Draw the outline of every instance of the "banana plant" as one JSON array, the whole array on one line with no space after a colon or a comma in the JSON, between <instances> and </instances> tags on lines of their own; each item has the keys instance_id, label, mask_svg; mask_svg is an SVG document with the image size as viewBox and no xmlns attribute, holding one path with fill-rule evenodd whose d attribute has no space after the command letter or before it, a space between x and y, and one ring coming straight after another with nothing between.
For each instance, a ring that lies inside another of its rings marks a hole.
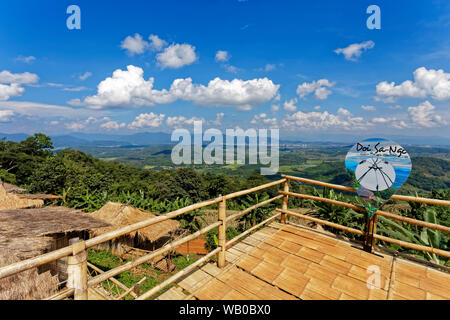
<instances>
[{"instance_id":1,"label":"banana plant","mask_svg":"<svg viewBox=\"0 0 450 320\"><path fill-rule=\"evenodd\" d=\"M317 210L316 212L321 219L347 226L361 229L364 224L364 214L359 212L354 211L345 207L320 201L314 201L313 205ZM313 194L319 197L326 198L343 202L347 202L347 200L343 194L337 193L332 189L327 188L323 188L322 195L315 189L313 190Z\"/></svg>"},{"instance_id":2,"label":"banana plant","mask_svg":"<svg viewBox=\"0 0 450 320\"><path fill-rule=\"evenodd\" d=\"M381 216L379 216L379 221L378 228L379 232L396 239L421 245L443 250L447 250L447 246L445 243L445 238L442 233L437 230L427 228L423 228L420 233L409 230L397 222ZM432 261L437 264L448 264L448 259L440 257L433 253L421 252L421 255L427 260ZM436 217L436 211L432 208L428 208L423 213L424 220L429 223L438 224Z\"/></svg>"},{"instance_id":3,"label":"banana plant","mask_svg":"<svg viewBox=\"0 0 450 320\"><path fill-rule=\"evenodd\" d=\"M243 222L243 231L261 222L271 214L273 206L274 205L268 204L255 209L254 209L247 213L241 216L239 219L240 222ZM260 197L256 193L253 199L249 194L247 198L242 200L241 210L243 210L259 203L260 202L265 201L269 199L269 195L265 193Z\"/></svg>"}]
</instances>

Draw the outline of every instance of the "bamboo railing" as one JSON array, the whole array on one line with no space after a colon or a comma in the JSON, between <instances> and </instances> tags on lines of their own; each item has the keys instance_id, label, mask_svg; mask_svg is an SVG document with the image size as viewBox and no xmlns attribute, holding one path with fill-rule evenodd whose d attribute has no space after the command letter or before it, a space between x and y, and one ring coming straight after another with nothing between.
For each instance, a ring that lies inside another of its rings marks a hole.
<instances>
[{"instance_id":1,"label":"bamboo railing","mask_svg":"<svg viewBox=\"0 0 450 320\"><path fill-rule=\"evenodd\" d=\"M0 268L0 279L55 261L61 258L68 257L69 262L67 287L51 297L46 299L54 300L65 299L73 294L75 300L82 300L87 299L88 289L94 287L103 282L111 279L121 273L127 271L168 252L189 241L218 227L219 246L214 250L188 267L179 272L158 286L146 292L144 298L149 297L155 292L169 284L216 254L218 255L218 266L222 268L225 264L226 238L226 223L239 217L257 208L277 200L284 196L277 196L252 206L226 218L226 200L231 199L276 186L287 181L283 178L279 180L205 201L187 206L177 210L100 235L85 241L77 241L66 247L32 258L14 263ZM191 211L209 206L215 204L219 204L218 215L218 221L209 225L194 233L165 245L158 249L118 267L98 274L88 279L87 249L138 230L166 220L171 219ZM136 299L144 299L142 297L136 297Z\"/></svg>"},{"instance_id":2,"label":"bamboo railing","mask_svg":"<svg viewBox=\"0 0 450 320\"><path fill-rule=\"evenodd\" d=\"M395 244L403 247L435 254L450 258L450 252L448 251L426 246L416 244L376 234L377 215L403 222L440 231L446 233L450 233L450 227L444 226L397 215L393 213L378 210L371 221L365 233L356 229L347 227L327 221L296 213L287 210L287 208L276 209L279 213L295 216L324 225L352 233L365 236L365 248L371 253L376 239ZM278 192L286 197L290 196L333 204L349 208L358 211L367 211L362 207L331 199L291 192L285 190ZM355 189L339 185L287 175L282 175L287 181L292 180L350 192L356 192ZM407 196L393 195L391 199L406 201L418 202L433 205L450 206L450 201Z\"/></svg>"},{"instance_id":3,"label":"bamboo railing","mask_svg":"<svg viewBox=\"0 0 450 320\"><path fill-rule=\"evenodd\" d=\"M408 218L380 210L376 212L374 222L366 232L288 210L288 196L329 203L364 212L364 208L348 203L304 194L289 192L289 186L290 180L332 188L344 191L357 192L352 188L294 176L282 175L282 179L245 190L240 191L198 203L137 223L106 233L88 240L75 242L68 246L33 258L17 262L0 268L0 279L33 268L40 266L67 256L69 265L67 287L51 297L46 299L57 300L64 299L73 295L75 300L88 299L88 289L93 288L105 281L110 280L125 290L119 297L129 294L137 300L144 300L153 296L161 290L207 261L216 254L218 268L224 267L226 263L226 248L230 246L252 232L279 217L281 223L286 223L287 214L293 216L362 236L368 237L370 232L373 240L381 240L409 248L450 257L450 252L430 247L423 246L383 236L376 234L376 219L378 215L419 226L437 230L443 232L450 233L449 227ZM103 272L98 272L95 276L88 278L87 249L135 231L152 225L213 204L218 204L218 221L211 224L187 236L167 244L160 248L110 270ZM173 275L162 283L139 296L119 282L114 277L166 253L191 240L212 230L218 227L218 247L197 261ZM281 208L275 209L275 214L263 221L243 232L231 240L226 241L226 227L229 222L244 215L249 212L282 198ZM279 190L279 195L258 203L230 216L226 217L226 210L227 200L276 186L283 184L283 191ZM392 199L420 202L428 204L450 206L450 201L404 196L393 196ZM372 251L372 242L368 248Z\"/></svg>"}]
</instances>

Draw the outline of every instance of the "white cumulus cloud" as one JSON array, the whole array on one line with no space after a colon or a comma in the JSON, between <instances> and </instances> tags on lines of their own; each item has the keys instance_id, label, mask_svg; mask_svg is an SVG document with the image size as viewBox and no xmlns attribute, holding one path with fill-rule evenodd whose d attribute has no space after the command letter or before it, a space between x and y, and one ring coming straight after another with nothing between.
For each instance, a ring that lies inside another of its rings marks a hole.
<instances>
[{"instance_id":1,"label":"white cumulus cloud","mask_svg":"<svg viewBox=\"0 0 450 320\"><path fill-rule=\"evenodd\" d=\"M39 81L39 77L35 74L27 72L21 73L12 73L8 70L4 70L0 72L0 100L3 101L10 99L11 97L20 96L26 91L21 85L30 85Z\"/></svg>"},{"instance_id":2,"label":"white cumulus cloud","mask_svg":"<svg viewBox=\"0 0 450 320\"><path fill-rule=\"evenodd\" d=\"M109 130L118 130L118 129L126 127L126 124L124 123L119 123L116 121L111 120L101 124L100 127Z\"/></svg>"},{"instance_id":3,"label":"white cumulus cloud","mask_svg":"<svg viewBox=\"0 0 450 320\"><path fill-rule=\"evenodd\" d=\"M140 34L136 33L133 37L131 36L127 36L121 43L121 48L125 50L126 50L129 55L140 54L144 53L145 49L149 46L148 42L145 41Z\"/></svg>"},{"instance_id":4,"label":"white cumulus cloud","mask_svg":"<svg viewBox=\"0 0 450 320\"><path fill-rule=\"evenodd\" d=\"M441 69L438 70L430 69L429 70L424 67L420 67L413 72L414 81L407 80L397 86L393 81L389 83L386 81L380 82L376 87L378 99L388 102L394 101L397 98L405 97L412 98L424 98L428 96L436 100L450 100L450 74Z\"/></svg>"},{"instance_id":5,"label":"white cumulus cloud","mask_svg":"<svg viewBox=\"0 0 450 320\"><path fill-rule=\"evenodd\" d=\"M369 40L365 42L352 44L344 48L339 48L333 51L337 54L343 54L346 60L352 61L356 61L361 55L363 52L374 47L375 43L374 42Z\"/></svg>"},{"instance_id":6,"label":"white cumulus cloud","mask_svg":"<svg viewBox=\"0 0 450 320\"><path fill-rule=\"evenodd\" d=\"M168 43L164 40L163 40L156 35L153 35L153 34L149 36L150 44L149 43L150 48L154 51L161 51L167 44Z\"/></svg>"},{"instance_id":7,"label":"white cumulus cloud","mask_svg":"<svg viewBox=\"0 0 450 320\"><path fill-rule=\"evenodd\" d=\"M296 91L300 98L303 98L310 94L314 92L316 99L323 100L327 98L332 92L326 88L334 87L335 83L330 81L326 79L319 79L321 80L310 82L311 83L305 82L299 85L298 86Z\"/></svg>"},{"instance_id":8,"label":"white cumulus cloud","mask_svg":"<svg viewBox=\"0 0 450 320\"><path fill-rule=\"evenodd\" d=\"M5 70L0 72L0 83L5 83L26 84L30 84L38 82L39 78L36 74L31 73L27 72L21 73L12 73L7 70Z\"/></svg>"},{"instance_id":9,"label":"white cumulus cloud","mask_svg":"<svg viewBox=\"0 0 450 320\"><path fill-rule=\"evenodd\" d=\"M217 62L224 62L228 61L231 57L231 56L227 51L221 50L219 50L216 52L215 59Z\"/></svg>"},{"instance_id":10,"label":"white cumulus cloud","mask_svg":"<svg viewBox=\"0 0 450 320\"><path fill-rule=\"evenodd\" d=\"M282 126L288 129L294 130L311 129L321 129L334 128L347 130L356 129L361 129L367 127L367 122L361 117L355 117L346 109L340 107L336 115L327 111L321 112L306 112L298 111L295 113L287 116L282 122Z\"/></svg>"},{"instance_id":11,"label":"white cumulus cloud","mask_svg":"<svg viewBox=\"0 0 450 320\"><path fill-rule=\"evenodd\" d=\"M443 125L447 125L447 121L440 115L435 112L435 107L429 101L425 101L417 106L407 108L413 123L414 124L420 127L430 128L433 127L438 127Z\"/></svg>"},{"instance_id":12,"label":"white cumulus cloud","mask_svg":"<svg viewBox=\"0 0 450 320\"><path fill-rule=\"evenodd\" d=\"M160 65L164 68L179 68L194 63L197 59L194 46L187 44L173 44L168 47L162 52L158 54L156 58Z\"/></svg>"},{"instance_id":13,"label":"white cumulus cloud","mask_svg":"<svg viewBox=\"0 0 450 320\"><path fill-rule=\"evenodd\" d=\"M14 116L14 112L11 110L0 110L0 122L7 122L11 121L11 117Z\"/></svg>"},{"instance_id":14,"label":"white cumulus cloud","mask_svg":"<svg viewBox=\"0 0 450 320\"><path fill-rule=\"evenodd\" d=\"M11 97L20 96L24 93L25 89L19 85L14 83L13 84L7 85L0 84L0 101L4 101L10 99Z\"/></svg>"},{"instance_id":15,"label":"white cumulus cloud","mask_svg":"<svg viewBox=\"0 0 450 320\"><path fill-rule=\"evenodd\" d=\"M289 112L293 112L297 110L297 106L296 108L295 103L297 103L297 99L295 98L292 99L284 102L283 107L284 110Z\"/></svg>"},{"instance_id":16,"label":"white cumulus cloud","mask_svg":"<svg viewBox=\"0 0 450 320\"><path fill-rule=\"evenodd\" d=\"M202 121L204 124L205 120L204 118L193 117L191 118L187 118L183 116L175 116L173 117L168 117L166 121L166 124L171 127L174 127L179 128L188 125L193 125L194 123L194 121Z\"/></svg>"},{"instance_id":17,"label":"white cumulus cloud","mask_svg":"<svg viewBox=\"0 0 450 320\"><path fill-rule=\"evenodd\" d=\"M254 115L254 116L250 122L252 124L264 126L268 126L272 128L275 127L277 127L278 123L277 118L269 118L266 113L262 113L258 115Z\"/></svg>"},{"instance_id":18,"label":"white cumulus cloud","mask_svg":"<svg viewBox=\"0 0 450 320\"><path fill-rule=\"evenodd\" d=\"M84 100L76 99L67 102L72 105L83 106L94 109L111 108L119 107L124 108L148 106L171 103L177 100L191 101L200 106L233 106L241 110L249 110L253 107L267 102L275 97L280 85L275 85L272 81L266 78L247 80L234 79L230 81L217 78L210 81L207 86L193 83L191 78L175 79L172 83L169 90L165 89L159 90L153 90L154 78L144 79L142 68L129 65L126 70L115 70L112 76L99 83L97 95L87 96Z\"/></svg>"},{"instance_id":19,"label":"white cumulus cloud","mask_svg":"<svg viewBox=\"0 0 450 320\"><path fill-rule=\"evenodd\" d=\"M145 113L139 114L131 124L129 124L129 128L133 129L146 128L154 128L159 127L162 123L164 119L165 115L163 114L159 114L159 115L152 112L148 113Z\"/></svg>"}]
</instances>

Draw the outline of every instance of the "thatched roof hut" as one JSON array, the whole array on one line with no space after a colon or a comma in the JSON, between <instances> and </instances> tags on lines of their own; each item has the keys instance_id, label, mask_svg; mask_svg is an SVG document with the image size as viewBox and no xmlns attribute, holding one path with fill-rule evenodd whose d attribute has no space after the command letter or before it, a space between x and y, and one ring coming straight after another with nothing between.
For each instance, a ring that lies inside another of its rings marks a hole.
<instances>
[{"instance_id":1,"label":"thatched roof hut","mask_svg":"<svg viewBox=\"0 0 450 320\"><path fill-rule=\"evenodd\" d=\"M77 237L88 239L89 233L98 228L107 227L108 224L80 211L64 207L49 206L45 208L0 210L0 266L6 265L67 246L70 238ZM0 299L41 299L53 295L57 290L60 281L66 280L67 274L67 258L63 258L43 266L22 272L18 274L0 280Z\"/></svg>"},{"instance_id":2,"label":"thatched roof hut","mask_svg":"<svg viewBox=\"0 0 450 320\"><path fill-rule=\"evenodd\" d=\"M59 285L59 281L57 276L52 276L50 270L39 274L37 268L33 268L17 274L4 278L0 279L0 300L34 300L46 298L56 293ZM2 250L2 255L0 255L0 267L2 267L22 260L15 255L13 250Z\"/></svg>"},{"instance_id":3,"label":"thatched roof hut","mask_svg":"<svg viewBox=\"0 0 450 320\"><path fill-rule=\"evenodd\" d=\"M25 259L45 252L51 249L51 244L56 235L65 235L73 233L87 232L88 233L96 229L109 226L109 224L94 218L89 214L66 207L48 206L43 208L0 210L0 253L4 249L9 248L14 250L19 258Z\"/></svg>"},{"instance_id":4,"label":"thatched roof hut","mask_svg":"<svg viewBox=\"0 0 450 320\"><path fill-rule=\"evenodd\" d=\"M138 209L126 204L108 202L99 210L91 214L93 217L111 224L111 226L97 229L93 232L93 235L99 235L110 231L155 217L157 217L152 213ZM152 225L129 234L119 239L120 243L133 247L138 247L145 249L153 250L158 247L158 244L169 236L171 232L173 232L179 229L179 222L174 220L169 219ZM116 246L112 246L112 249L118 253L122 253L120 248Z\"/></svg>"}]
</instances>

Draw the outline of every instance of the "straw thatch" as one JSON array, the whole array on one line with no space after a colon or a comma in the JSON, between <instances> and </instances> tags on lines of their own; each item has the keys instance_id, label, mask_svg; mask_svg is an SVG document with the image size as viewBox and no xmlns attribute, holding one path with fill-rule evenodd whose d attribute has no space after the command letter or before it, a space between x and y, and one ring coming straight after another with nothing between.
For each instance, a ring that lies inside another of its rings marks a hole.
<instances>
[{"instance_id":1,"label":"straw thatch","mask_svg":"<svg viewBox=\"0 0 450 320\"><path fill-rule=\"evenodd\" d=\"M112 225L112 226L95 230L93 235L99 235L110 231L155 217L152 213L135 208L129 205L119 203L109 202L100 209L92 214L93 217L104 221ZM178 229L179 225L178 221L168 219L162 222L157 223L150 226L128 234L130 238L137 238L139 242L143 242L147 241L154 242L161 238Z\"/></svg>"},{"instance_id":2,"label":"straw thatch","mask_svg":"<svg viewBox=\"0 0 450 320\"><path fill-rule=\"evenodd\" d=\"M22 198L23 195L19 194L11 193L7 192L3 184L0 184L0 210L9 209L31 208L42 207L45 202L41 199L32 199Z\"/></svg>"},{"instance_id":3,"label":"straw thatch","mask_svg":"<svg viewBox=\"0 0 450 320\"><path fill-rule=\"evenodd\" d=\"M89 214L83 213L81 211L63 207L49 206L44 208L28 209L0 210L0 253L4 249L8 248L13 249L20 258L28 258L44 252L50 248L50 244L53 240L50 236L55 234L85 231L89 232L97 228L109 226L109 224L94 218Z\"/></svg>"},{"instance_id":4,"label":"straw thatch","mask_svg":"<svg viewBox=\"0 0 450 320\"><path fill-rule=\"evenodd\" d=\"M51 200L60 199L61 197L56 195L46 194L17 194L18 197L22 199L36 199L47 200Z\"/></svg>"},{"instance_id":5,"label":"straw thatch","mask_svg":"<svg viewBox=\"0 0 450 320\"><path fill-rule=\"evenodd\" d=\"M2 182L2 184L7 193L21 193L26 191L26 190L15 185L4 182Z\"/></svg>"},{"instance_id":6,"label":"straw thatch","mask_svg":"<svg viewBox=\"0 0 450 320\"><path fill-rule=\"evenodd\" d=\"M57 276L52 276L49 271L39 274L38 273L36 267L5 278L0 279L0 300L34 300L46 298L56 293L58 288L59 282ZM13 251L8 250L4 250L0 256L0 267L5 266L20 261L21 259L17 257Z\"/></svg>"}]
</instances>

